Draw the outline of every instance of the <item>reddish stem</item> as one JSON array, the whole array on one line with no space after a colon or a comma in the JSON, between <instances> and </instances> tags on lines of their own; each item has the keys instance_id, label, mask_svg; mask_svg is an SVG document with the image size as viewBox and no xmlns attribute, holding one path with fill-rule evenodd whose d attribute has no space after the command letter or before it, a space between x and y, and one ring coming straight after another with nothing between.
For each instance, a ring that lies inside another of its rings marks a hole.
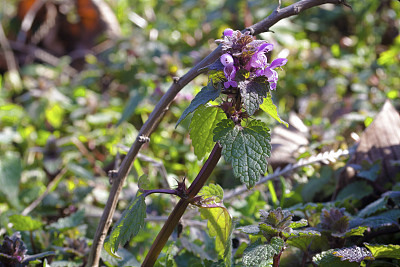
<instances>
[{"instance_id":1,"label":"reddish stem","mask_svg":"<svg viewBox=\"0 0 400 267\"><path fill-rule=\"evenodd\" d=\"M170 215L167 220L164 224L161 230L154 241L145 259L141 265L145 267L154 265L162 249L165 245L177 224L184 213L187 207L192 200L198 193L204 185L213 170L218 162L221 155L221 149L219 145L220 144L216 144L213 149L209 157L197 176L191 185L188 190L188 198L181 198Z\"/></svg>"}]
</instances>

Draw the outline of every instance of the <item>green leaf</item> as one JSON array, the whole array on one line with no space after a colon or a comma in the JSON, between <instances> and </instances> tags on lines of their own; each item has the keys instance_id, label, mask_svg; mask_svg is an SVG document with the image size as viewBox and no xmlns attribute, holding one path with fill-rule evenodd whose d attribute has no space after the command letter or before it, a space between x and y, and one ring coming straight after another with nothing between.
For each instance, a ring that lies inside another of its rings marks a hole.
<instances>
[{"instance_id":1,"label":"green leaf","mask_svg":"<svg viewBox=\"0 0 400 267\"><path fill-rule=\"evenodd\" d=\"M336 198L337 201L343 200L347 198L348 199L355 199L360 200L365 197L370 195L373 191L373 188L365 181L356 181L352 183L343 188L338 194Z\"/></svg>"},{"instance_id":2,"label":"green leaf","mask_svg":"<svg viewBox=\"0 0 400 267\"><path fill-rule=\"evenodd\" d=\"M374 260L374 258L371 253L371 252L366 249L367 248L354 246L352 247L338 249L331 253L335 256L338 257L343 261L346 260L350 262L354 262L361 263L364 259L369 260Z\"/></svg>"},{"instance_id":3,"label":"green leaf","mask_svg":"<svg viewBox=\"0 0 400 267\"><path fill-rule=\"evenodd\" d=\"M141 189L145 190L149 189L150 186L150 182L148 178L148 175L144 174L145 175L140 176L138 181L138 185L139 189Z\"/></svg>"},{"instance_id":4,"label":"green leaf","mask_svg":"<svg viewBox=\"0 0 400 267\"><path fill-rule=\"evenodd\" d=\"M73 228L82 224L84 217L84 210L80 210L67 217L58 219L57 222L50 224L50 227L56 229L60 231Z\"/></svg>"},{"instance_id":5,"label":"green leaf","mask_svg":"<svg viewBox=\"0 0 400 267\"><path fill-rule=\"evenodd\" d=\"M376 216L369 217L364 219L361 225L367 226L373 228L378 228L396 225L396 226L400 226L399 225L398 221L400 217L400 210L398 209L392 209L394 210L389 210L380 214Z\"/></svg>"},{"instance_id":6,"label":"green leaf","mask_svg":"<svg viewBox=\"0 0 400 267\"><path fill-rule=\"evenodd\" d=\"M230 215L228 211L221 203L220 206L210 207L201 207L200 209L201 217L208 220L207 225L208 232L211 237L216 237L215 242L215 247L219 257L224 259L230 267L231 256L229 256L231 252L231 248L232 220ZM204 199L214 197L215 202L222 201L223 196L223 192L222 188L218 185L212 185L203 187L199 195L202 195Z\"/></svg>"},{"instance_id":7,"label":"green leaf","mask_svg":"<svg viewBox=\"0 0 400 267\"><path fill-rule=\"evenodd\" d=\"M145 198L143 194L138 193L127 209L122 214L120 219L113 228L111 233L108 239L104 245L105 250L113 256L117 258L119 257L116 253L120 244L123 245L133 237L137 235L139 231L144 225L144 220L146 216L146 207Z\"/></svg>"},{"instance_id":8,"label":"green leaf","mask_svg":"<svg viewBox=\"0 0 400 267\"><path fill-rule=\"evenodd\" d=\"M373 244L373 245L366 243L363 244L371 251L372 255L376 258L389 258L400 259L400 245L395 245L391 244L385 245Z\"/></svg>"},{"instance_id":9,"label":"green leaf","mask_svg":"<svg viewBox=\"0 0 400 267\"><path fill-rule=\"evenodd\" d=\"M308 225L308 221L305 219L301 219L300 221L292 222L290 223L289 227L295 229L295 228L304 227Z\"/></svg>"},{"instance_id":10,"label":"green leaf","mask_svg":"<svg viewBox=\"0 0 400 267\"><path fill-rule=\"evenodd\" d=\"M230 120L226 119L221 121L214 130L214 141L218 141L222 147L222 153L226 161L232 164L234 176L237 178L249 188L253 187L260 178L260 176L266 172L267 164L267 159L270 155L271 150L269 130L264 123L258 120L252 120L245 129L241 125L236 125Z\"/></svg>"},{"instance_id":11,"label":"green leaf","mask_svg":"<svg viewBox=\"0 0 400 267\"><path fill-rule=\"evenodd\" d=\"M213 136L213 131L217 124L218 123L223 120L227 116L218 108L212 107L208 107L201 105L195 112L191 120L190 126L189 128L190 132L190 136L194 150L195 154L199 160L203 158L206 153L210 152L214 145Z\"/></svg>"},{"instance_id":12,"label":"green leaf","mask_svg":"<svg viewBox=\"0 0 400 267\"><path fill-rule=\"evenodd\" d=\"M294 231L293 235L289 236L287 243L288 245L296 247L300 249L305 252L307 251L312 241L314 241L315 237L317 236L321 236L321 233L311 230L307 230L309 231Z\"/></svg>"},{"instance_id":13,"label":"green leaf","mask_svg":"<svg viewBox=\"0 0 400 267\"><path fill-rule=\"evenodd\" d=\"M191 112L195 111L198 107L207 103L211 100L215 100L220 94L221 90L221 86L218 86L218 88L215 88L212 83L211 81L207 86L203 87L201 91L199 92L191 102L189 106L185 110L179 119L175 127L177 127L181 121L187 117Z\"/></svg>"},{"instance_id":14,"label":"green leaf","mask_svg":"<svg viewBox=\"0 0 400 267\"><path fill-rule=\"evenodd\" d=\"M368 227L364 226L358 226L360 227L353 228L343 233L332 233L331 235L335 237L340 237L347 238L353 236L363 236L365 231L369 230L368 229Z\"/></svg>"},{"instance_id":15,"label":"green leaf","mask_svg":"<svg viewBox=\"0 0 400 267\"><path fill-rule=\"evenodd\" d=\"M343 261L340 258L333 255L334 250L332 248L331 250L325 251L314 256L313 258L313 262L319 266L324 267L359 267L359 263L355 262Z\"/></svg>"},{"instance_id":16,"label":"green leaf","mask_svg":"<svg viewBox=\"0 0 400 267\"><path fill-rule=\"evenodd\" d=\"M381 211L383 211L387 209L386 204L386 199L382 197L371 203L362 209L357 215L358 217L363 218L370 216Z\"/></svg>"},{"instance_id":17,"label":"green leaf","mask_svg":"<svg viewBox=\"0 0 400 267\"><path fill-rule=\"evenodd\" d=\"M281 252L284 242L281 238L274 237L269 244L263 244L260 239L253 243L244 250L242 261L245 266L271 266L273 261L273 256Z\"/></svg>"},{"instance_id":18,"label":"green leaf","mask_svg":"<svg viewBox=\"0 0 400 267\"><path fill-rule=\"evenodd\" d=\"M259 108L262 103L263 103L263 99L267 96L268 88L268 84L266 83L259 83L259 82L244 80L246 81L243 81L239 82L238 87L240 90L241 95L243 103L244 106L247 112L250 116L254 114Z\"/></svg>"},{"instance_id":19,"label":"green leaf","mask_svg":"<svg viewBox=\"0 0 400 267\"><path fill-rule=\"evenodd\" d=\"M16 214L9 217L9 222L13 224L13 229L15 229L17 231L33 231L38 229L42 227L42 222L37 220L35 220L28 216L18 215L20 214Z\"/></svg>"},{"instance_id":20,"label":"green leaf","mask_svg":"<svg viewBox=\"0 0 400 267\"><path fill-rule=\"evenodd\" d=\"M283 121L280 117L277 111L277 107L275 105L272 100L271 94L269 93L268 92L266 99L265 97L260 107L263 111L264 111L269 115L280 123L285 125L287 127L289 126L287 122Z\"/></svg>"},{"instance_id":21,"label":"green leaf","mask_svg":"<svg viewBox=\"0 0 400 267\"><path fill-rule=\"evenodd\" d=\"M21 161L20 157L16 154L12 153L7 153L3 156L1 156L0 165L0 192L6 196L9 203L15 207L19 206L18 194L19 192L19 184L21 177L22 170Z\"/></svg>"},{"instance_id":22,"label":"green leaf","mask_svg":"<svg viewBox=\"0 0 400 267\"><path fill-rule=\"evenodd\" d=\"M237 228L237 230L238 230L250 235L262 235L262 233L258 225L248 225L246 226L242 226Z\"/></svg>"},{"instance_id":23,"label":"green leaf","mask_svg":"<svg viewBox=\"0 0 400 267\"><path fill-rule=\"evenodd\" d=\"M223 198L223 190L221 186L217 184L210 184L207 186L203 186L203 187L199 193L203 198L204 199L213 197L216 202L222 202Z\"/></svg>"},{"instance_id":24,"label":"green leaf","mask_svg":"<svg viewBox=\"0 0 400 267\"><path fill-rule=\"evenodd\" d=\"M121 116L121 117L117 123L116 126L117 127L123 122L129 119L130 117L134 112L138 105L142 99L142 95L137 91L139 90L135 90L133 91L132 92L129 101Z\"/></svg>"}]
</instances>

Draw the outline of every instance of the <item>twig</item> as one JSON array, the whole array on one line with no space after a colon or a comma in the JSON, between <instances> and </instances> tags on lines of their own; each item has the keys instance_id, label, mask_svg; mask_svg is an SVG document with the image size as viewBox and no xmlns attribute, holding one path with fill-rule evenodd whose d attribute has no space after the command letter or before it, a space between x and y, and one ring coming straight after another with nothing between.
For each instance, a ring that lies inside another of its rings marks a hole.
<instances>
[{"instance_id":1,"label":"twig","mask_svg":"<svg viewBox=\"0 0 400 267\"><path fill-rule=\"evenodd\" d=\"M342 150L340 149L336 151L332 151L321 153L315 156L311 156L310 158L306 159L301 159L294 164L290 164L286 166L286 167L282 169L278 168L274 173L268 175L261 178L255 185L256 186L263 184L270 180L275 179L281 176L289 173L296 169L309 165L322 162L323 163L335 162L335 160L342 156L346 156L350 154L348 150ZM244 193L248 190L246 186L242 185L224 194L224 200L228 200Z\"/></svg>"},{"instance_id":2,"label":"twig","mask_svg":"<svg viewBox=\"0 0 400 267\"><path fill-rule=\"evenodd\" d=\"M23 210L21 214L25 216L27 215L40 204L43 199L52 191L54 190L53 187L53 186L57 184L66 172L68 170L65 168L60 171L60 172L48 185L44 193L40 196L27 207Z\"/></svg>"},{"instance_id":3,"label":"twig","mask_svg":"<svg viewBox=\"0 0 400 267\"><path fill-rule=\"evenodd\" d=\"M106 235L111 224L113 215L117 204L119 195L121 191L127 175L131 168L132 163L143 144L136 140L131 147L127 155L124 159L119 170L118 175L110 190L110 194L93 240L93 244L88 261L87 266L98 266L100 255ZM139 132L137 136L149 136L157 128L160 121L168 109L175 97L183 87L200 74L199 70L214 62L222 55L222 48L221 45L179 79L173 83L166 93L157 104L153 111ZM268 31L268 29L282 19L297 14L301 11L309 8L327 3L338 4L342 4L344 0L302 0L292 5L282 9L278 12L274 12L264 20L248 28L253 34L257 34ZM182 208L181 200L177 205L174 210ZM160 241L156 239L155 243Z\"/></svg>"},{"instance_id":4,"label":"twig","mask_svg":"<svg viewBox=\"0 0 400 267\"><path fill-rule=\"evenodd\" d=\"M158 256L162 249L165 245L169 237L172 233L186 209L193 199L204 185L213 170L218 162L221 155L221 147L217 143L213 149L209 157L197 176L191 185L188 190L188 198L181 198L168 218L163 227L153 242L151 247L145 259L142 264L142 266L153 266L156 261Z\"/></svg>"}]
</instances>

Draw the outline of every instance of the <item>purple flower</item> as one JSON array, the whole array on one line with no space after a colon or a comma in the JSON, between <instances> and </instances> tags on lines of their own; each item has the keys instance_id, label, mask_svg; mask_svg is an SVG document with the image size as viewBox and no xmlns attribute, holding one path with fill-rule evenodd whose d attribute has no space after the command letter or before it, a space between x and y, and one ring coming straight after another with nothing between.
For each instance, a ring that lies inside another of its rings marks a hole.
<instances>
[{"instance_id":1,"label":"purple flower","mask_svg":"<svg viewBox=\"0 0 400 267\"><path fill-rule=\"evenodd\" d=\"M230 54L226 53L222 55L220 59L221 62L225 67L229 65L233 65L234 64L234 60L232 56Z\"/></svg>"},{"instance_id":2,"label":"purple flower","mask_svg":"<svg viewBox=\"0 0 400 267\"><path fill-rule=\"evenodd\" d=\"M234 31L230 28L228 28L224 30L223 35L226 36L232 36L232 35Z\"/></svg>"},{"instance_id":3,"label":"purple flower","mask_svg":"<svg viewBox=\"0 0 400 267\"><path fill-rule=\"evenodd\" d=\"M225 88L229 88L230 86L235 87L237 87L237 82L235 81L234 80L236 72L236 69L233 64L229 65L225 66L224 71L224 73L228 81L223 83Z\"/></svg>"}]
</instances>

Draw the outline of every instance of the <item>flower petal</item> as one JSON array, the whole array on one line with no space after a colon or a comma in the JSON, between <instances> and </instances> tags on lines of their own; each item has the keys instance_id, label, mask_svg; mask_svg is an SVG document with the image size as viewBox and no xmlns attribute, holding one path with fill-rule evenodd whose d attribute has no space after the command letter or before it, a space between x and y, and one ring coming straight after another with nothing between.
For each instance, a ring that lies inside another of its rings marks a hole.
<instances>
[{"instance_id":1,"label":"flower petal","mask_svg":"<svg viewBox=\"0 0 400 267\"><path fill-rule=\"evenodd\" d=\"M288 60L285 58L278 58L274 60L273 60L270 66L271 70L272 69L282 66L286 64Z\"/></svg>"}]
</instances>

